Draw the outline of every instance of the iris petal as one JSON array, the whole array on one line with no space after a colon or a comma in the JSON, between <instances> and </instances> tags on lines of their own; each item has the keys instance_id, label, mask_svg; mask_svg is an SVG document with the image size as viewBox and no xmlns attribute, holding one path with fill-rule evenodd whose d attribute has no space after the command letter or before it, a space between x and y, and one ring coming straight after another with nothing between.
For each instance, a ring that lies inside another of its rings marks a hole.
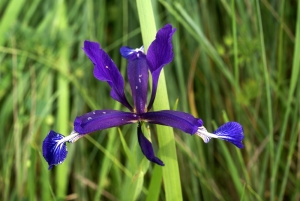
<instances>
[{"instance_id":1,"label":"iris petal","mask_svg":"<svg viewBox=\"0 0 300 201\"><path fill-rule=\"evenodd\" d=\"M68 153L66 145L66 141L62 140L64 139L64 136L51 130L45 139L44 139L42 148L43 154L43 156L48 163L49 165L49 170L53 168L54 165L57 165L62 163L65 159Z\"/></svg>"},{"instance_id":2,"label":"iris petal","mask_svg":"<svg viewBox=\"0 0 300 201\"><path fill-rule=\"evenodd\" d=\"M128 66L127 70L128 76L128 80L130 84L135 109L138 114L146 112L147 108L146 108L148 89L148 77L149 79L148 70L148 66L146 62L145 58L136 58L136 59L128 61Z\"/></svg>"},{"instance_id":3,"label":"iris petal","mask_svg":"<svg viewBox=\"0 0 300 201\"><path fill-rule=\"evenodd\" d=\"M94 65L94 75L97 79L101 81L105 81L110 85L111 89L111 94L110 92L111 97L123 104L126 107L131 111L132 111L132 107L131 106L128 102L125 95L124 90L124 81L122 76L118 69L112 60L106 52L101 48L99 43L89 41L85 41L83 49L86 54L93 63Z\"/></svg>"},{"instance_id":4,"label":"iris petal","mask_svg":"<svg viewBox=\"0 0 300 201\"><path fill-rule=\"evenodd\" d=\"M163 66L169 63L173 60L172 41L172 36L176 30L175 27L173 30L173 27L169 24L167 24L157 32L156 37L156 38L150 45L146 55L147 62L149 66L149 69L152 75L152 91L150 101L148 105L148 110L150 110L151 109L155 98L157 87L159 76Z\"/></svg>"},{"instance_id":5,"label":"iris petal","mask_svg":"<svg viewBox=\"0 0 300 201\"><path fill-rule=\"evenodd\" d=\"M167 110L163 110L161 111L149 112L142 114L140 114L141 118L142 119L150 123L164 125L179 129L185 132L190 134L194 134L197 132L198 128L202 126L204 122L200 119L198 119L187 113L182 112L178 111Z\"/></svg>"},{"instance_id":6,"label":"iris petal","mask_svg":"<svg viewBox=\"0 0 300 201\"><path fill-rule=\"evenodd\" d=\"M239 123L235 122L229 122L224 124L215 131L213 133L219 137L217 138L230 142L239 148L243 148L245 146L241 143L244 138L243 128Z\"/></svg>"},{"instance_id":7,"label":"iris petal","mask_svg":"<svg viewBox=\"0 0 300 201\"><path fill-rule=\"evenodd\" d=\"M140 125L138 127L137 133L138 137L138 141L140 146L143 153L149 161L153 162L161 166L164 166L164 164L160 159L155 156L153 148L151 143L143 134Z\"/></svg>"},{"instance_id":8,"label":"iris petal","mask_svg":"<svg viewBox=\"0 0 300 201\"><path fill-rule=\"evenodd\" d=\"M101 130L108 128L120 126L122 125L134 123L138 121L138 117L136 114L129 112L125 112L114 110L97 110L90 112L81 116L76 117L75 121L74 122L74 129L77 133L81 134L85 134L96 131Z\"/></svg>"}]
</instances>

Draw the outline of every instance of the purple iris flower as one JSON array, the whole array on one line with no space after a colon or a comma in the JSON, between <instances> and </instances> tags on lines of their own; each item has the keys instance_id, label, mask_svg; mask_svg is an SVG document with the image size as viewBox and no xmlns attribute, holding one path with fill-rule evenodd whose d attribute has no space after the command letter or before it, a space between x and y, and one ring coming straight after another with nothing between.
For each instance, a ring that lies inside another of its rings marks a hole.
<instances>
[{"instance_id":1,"label":"purple iris flower","mask_svg":"<svg viewBox=\"0 0 300 201\"><path fill-rule=\"evenodd\" d=\"M55 165L61 164L65 159L67 155L67 151L66 142L72 143L87 134L108 128L121 126L127 124L137 123L137 135L139 144L143 153L147 159L159 165L164 166L164 164L160 159L156 157L151 142L143 135L141 127L141 123L146 122L150 124L158 124L168 126L179 129L191 135L195 134L203 139L205 143L209 142L211 138L218 138L230 142L239 148L243 148L242 141L244 137L242 126L236 122L227 122L212 133L208 132L204 126L202 120L187 113L169 110L155 111L150 111L154 102L156 93L159 76L162 68L173 60L172 44L171 42L175 29L171 25L167 24L157 32L156 38L151 44L146 55L143 48L132 49L128 47L122 47L120 50L121 55L128 60L128 66L127 71L128 79L131 89L134 107L128 102L124 92L124 80L117 67L107 53L102 49L98 43L85 40L83 49L85 53L94 65L94 75L98 80L107 82L111 88L111 97L116 100L129 109L129 112L113 110L96 110L77 117L74 122L74 130L66 137L51 130L43 142L43 155L49 165L49 170ZM149 71L152 77L152 90L149 102L147 105L148 84Z\"/></svg>"}]
</instances>

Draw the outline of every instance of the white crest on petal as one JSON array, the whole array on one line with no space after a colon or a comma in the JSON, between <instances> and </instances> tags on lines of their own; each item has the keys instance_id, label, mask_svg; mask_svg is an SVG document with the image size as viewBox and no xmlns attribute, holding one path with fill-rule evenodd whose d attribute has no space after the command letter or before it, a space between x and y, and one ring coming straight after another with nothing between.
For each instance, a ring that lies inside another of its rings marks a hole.
<instances>
[{"instance_id":1,"label":"white crest on petal","mask_svg":"<svg viewBox=\"0 0 300 201\"><path fill-rule=\"evenodd\" d=\"M200 133L196 133L198 136L202 138L205 143L208 143L209 142L211 138L210 138L205 135Z\"/></svg>"},{"instance_id":2,"label":"white crest on petal","mask_svg":"<svg viewBox=\"0 0 300 201\"><path fill-rule=\"evenodd\" d=\"M220 137L215 134L211 133L208 132L204 126L200 126L202 127L199 127L196 133L196 135L197 135L202 138L205 143L208 143L209 142L211 138L218 138Z\"/></svg>"},{"instance_id":3,"label":"white crest on petal","mask_svg":"<svg viewBox=\"0 0 300 201\"><path fill-rule=\"evenodd\" d=\"M70 135L67 136L59 140L57 140L56 149L58 146L62 146L65 142L73 143L83 136L84 135L81 135L75 131L73 130Z\"/></svg>"},{"instance_id":4,"label":"white crest on petal","mask_svg":"<svg viewBox=\"0 0 300 201\"><path fill-rule=\"evenodd\" d=\"M132 55L131 54L140 52L144 53L144 46L139 47L141 48L132 49L128 54L128 55ZM139 54L137 54L137 57L139 57Z\"/></svg>"},{"instance_id":5,"label":"white crest on petal","mask_svg":"<svg viewBox=\"0 0 300 201\"><path fill-rule=\"evenodd\" d=\"M70 140L68 140L69 143L73 143L77 141L79 139L85 135L82 135L73 130L69 136L72 136Z\"/></svg>"},{"instance_id":6,"label":"white crest on petal","mask_svg":"<svg viewBox=\"0 0 300 201\"><path fill-rule=\"evenodd\" d=\"M136 52L140 51L144 53L144 46L139 47L141 48L136 48L135 50Z\"/></svg>"}]
</instances>

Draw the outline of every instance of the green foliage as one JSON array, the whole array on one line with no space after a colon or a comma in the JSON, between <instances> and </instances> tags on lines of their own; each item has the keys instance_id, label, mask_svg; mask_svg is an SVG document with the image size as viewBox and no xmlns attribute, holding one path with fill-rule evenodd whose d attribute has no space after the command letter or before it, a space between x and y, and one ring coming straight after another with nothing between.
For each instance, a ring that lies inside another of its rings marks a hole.
<instances>
[{"instance_id":1,"label":"green foliage","mask_svg":"<svg viewBox=\"0 0 300 201\"><path fill-rule=\"evenodd\" d=\"M156 150L167 166L161 167L148 162L143 156L138 145L135 124L96 132L68 146L69 155L67 161L50 171L41 153L42 141L51 128L65 135L71 133L74 117L96 109L124 109L109 96L109 87L93 78L93 66L81 49L84 40L97 40L113 59L125 76L127 62L119 55L119 48L123 45L139 47L143 44L142 33L147 27L143 23L143 13L138 13L136 0L110 1L77 0L71 1L49 1L32 0L28 1L2 0L0 4L0 143L0 200L169 200L167 185L171 185L164 172L173 159L162 156L165 147L158 148L161 138L160 128L152 126L143 128L146 136L150 136ZM164 69L170 107L193 114L203 120L207 129L211 131L226 121L238 121L243 125L245 134L244 149L240 150L225 142L214 140L206 144L199 138L174 130L180 179L174 186L181 186L182 200L299 200L300 179L299 175L300 155L299 141L300 125L299 111L300 89L300 4L295 1L238 1L152 0L156 29L170 22L177 30L173 37L174 61ZM162 100L158 99L156 103L158 109ZM129 86L125 88L129 98Z\"/></svg>"},{"instance_id":2,"label":"green foliage","mask_svg":"<svg viewBox=\"0 0 300 201\"><path fill-rule=\"evenodd\" d=\"M172 128L160 125L156 125L157 135L160 151L160 155L163 161L168 165L162 169L164 187L165 191L165 199L170 201L174 200L181 201L182 199L181 183L179 173L178 162L175 144L174 134ZM151 1L137 0L137 5L139 16L144 46L146 52L151 42L155 39L155 35L157 31L155 22L154 13L152 7ZM168 110L170 109L166 83L165 78L164 69L160 74L160 79L158 83L157 91L154 104L153 105L154 110ZM157 175L153 174L152 177L157 177Z\"/></svg>"}]
</instances>

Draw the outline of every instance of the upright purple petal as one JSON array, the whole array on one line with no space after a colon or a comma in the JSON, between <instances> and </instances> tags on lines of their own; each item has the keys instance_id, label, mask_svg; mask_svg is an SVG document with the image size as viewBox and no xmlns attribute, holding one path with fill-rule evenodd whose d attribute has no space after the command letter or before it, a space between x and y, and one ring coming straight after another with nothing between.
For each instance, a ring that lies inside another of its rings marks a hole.
<instances>
[{"instance_id":1,"label":"upright purple petal","mask_svg":"<svg viewBox=\"0 0 300 201\"><path fill-rule=\"evenodd\" d=\"M143 135L140 125L139 125L137 130L138 140L140 146L143 153L149 161L153 162L161 166L164 166L164 163L158 158L155 155L151 142Z\"/></svg>"},{"instance_id":2,"label":"upright purple petal","mask_svg":"<svg viewBox=\"0 0 300 201\"><path fill-rule=\"evenodd\" d=\"M150 110L151 109L155 98L157 87L159 77L161 70L163 66L169 63L173 60L172 41L172 36L176 30L175 27L173 30L172 25L168 24L158 31L156 35L156 39L153 41L149 47L146 57L149 67L149 69L152 75L152 92L149 104L148 105L148 110Z\"/></svg>"},{"instance_id":3,"label":"upright purple petal","mask_svg":"<svg viewBox=\"0 0 300 201\"><path fill-rule=\"evenodd\" d=\"M53 168L54 164L55 165L61 164L64 161L66 157L68 152L67 150L66 143L63 139L64 139L64 136L51 130L44 140L42 148L43 156L48 163L49 165L49 170Z\"/></svg>"},{"instance_id":4,"label":"upright purple petal","mask_svg":"<svg viewBox=\"0 0 300 201\"><path fill-rule=\"evenodd\" d=\"M120 126L137 122L139 118L136 114L129 112L125 112L114 110L95 110L84 115L76 117L76 118L74 122L74 129L77 133L81 134L85 134L100 130L106 129L108 128Z\"/></svg>"},{"instance_id":5,"label":"upright purple petal","mask_svg":"<svg viewBox=\"0 0 300 201\"><path fill-rule=\"evenodd\" d=\"M157 32L156 37L156 39L151 43L149 47L146 55L147 61L149 64L150 71L153 72L157 70L162 68L163 66L167 64L173 60L172 41L172 36L176 30L175 27L173 30L173 27L169 24L167 24Z\"/></svg>"},{"instance_id":6,"label":"upright purple petal","mask_svg":"<svg viewBox=\"0 0 300 201\"><path fill-rule=\"evenodd\" d=\"M147 122L155 124L159 124L168 126L179 129L185 132L190 134L194 134L197 132L198 128L202 126L204 122L200 119L198 119L187 113L177 111L167 110L161 110L163 111L149 112L142 114L140 114L141 119Z\"/></svg>"},{"instance_id":7,"label":"upright purple petal","mask_svg":"<svg viewBox=\"0 0 300 201\"><path fill-rule=\"evenodd\" d=\"M138 114L146 112L147 110L146 103L147 105L148 84L148 76L149 78L148 71L148 66L146 61L145 58L136 58L136 59L128 61L128 69L127 67L128 80L130 84L133 99L134 103L134 111Z\"/></svg>"},{"instance_id":8,"label":"upright purple petal","mask_svg":"<svg viewBox=\"0 0 300 201\"><path fill-rule=\"evenodd\" d=\"M128 102L124 93L124 81L122 76L118 69L112 60L109 56L104 50L100 48L100 44L95 42L87 41L86 42L85 40L83 49L86 54L92 62L94 65L94 75L97 79L101 81L105 81L110 85L111 89L111 94L112 98L113 98L121 103L131 111L132 111L132 107L131 106Z\"/></svg>"},{"instance_id":9,"label":"upright purple petal","mask_svg":"<svg viewBox=\"0 0 300 201\"><path fill-rule=\"evenodd\" d=\"M243 128L239 123L235 122L229 122L224 124L215 131L213 133L218 136L218 139L221 139L229 142L233 144L239 148L243 148L244 146L242 143L242 142L244 138Z\"/></svg>"}]
</instances>

